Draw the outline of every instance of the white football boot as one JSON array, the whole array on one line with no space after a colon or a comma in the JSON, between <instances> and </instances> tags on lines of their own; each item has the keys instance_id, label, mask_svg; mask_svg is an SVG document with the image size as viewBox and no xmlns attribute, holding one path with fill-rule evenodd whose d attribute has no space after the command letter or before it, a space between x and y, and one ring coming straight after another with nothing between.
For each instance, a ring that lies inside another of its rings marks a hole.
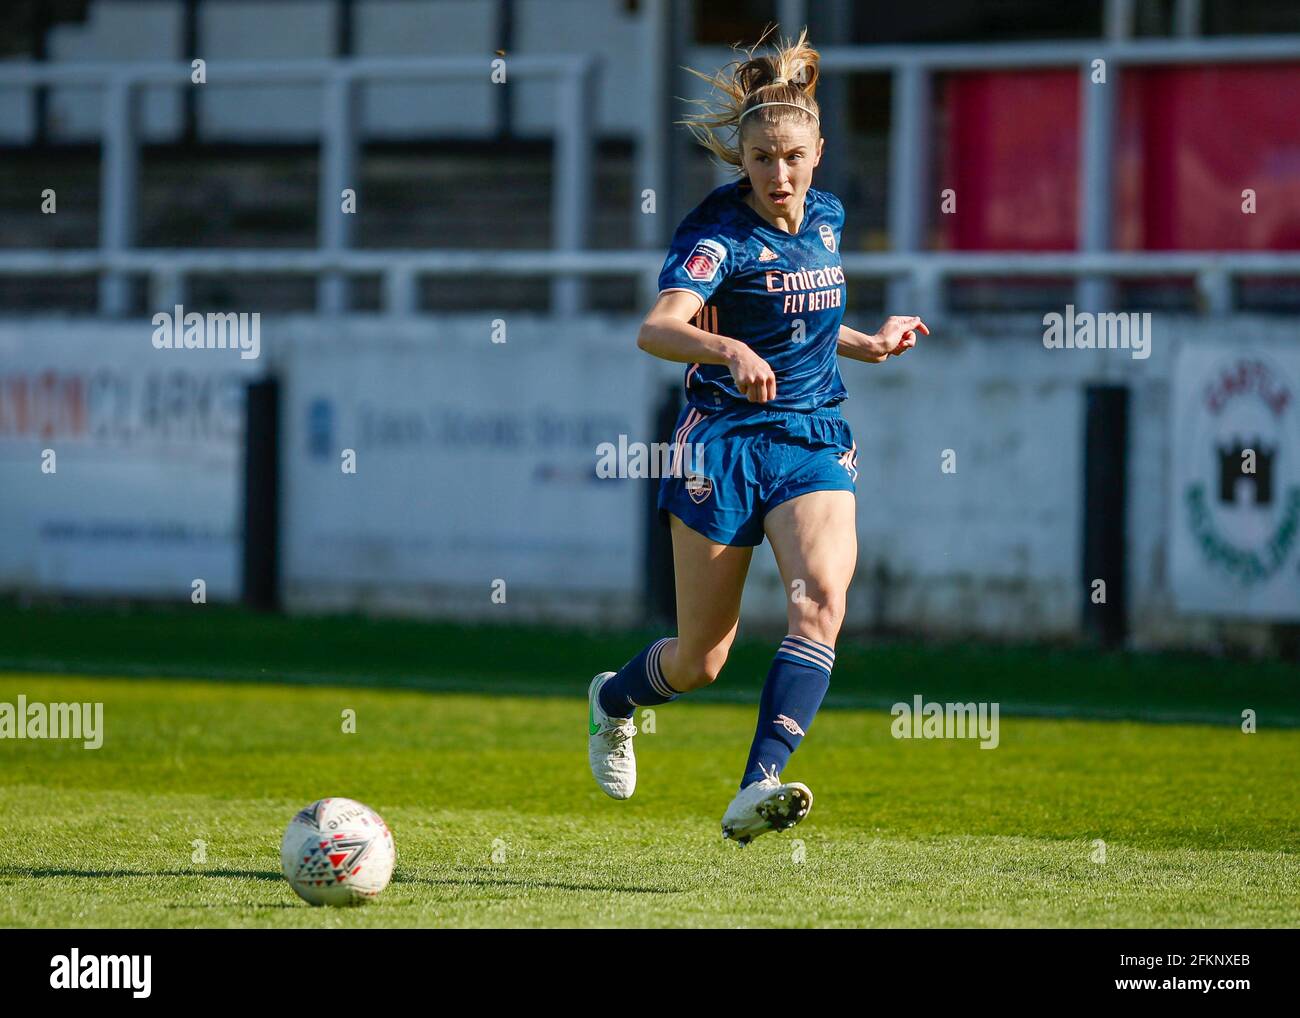
<instances>
[{"instance_id":1,"label":"white football boot","mask_svg":"<svg viewBox=\"0 0 1300 1018\"><path fill-rule=\"evenodd\" d=\"M631 798L636 782L636 764L632 740L638 731L630 718L609 717L602 709L599 702L599 690L607 680L615 676L616 672L603 672L594 677L589 686L589 760L592 773L600 787L608 795L619 800Z\"/></svg>"},{"instance_id":2,"label":"white football boot","mask_svg":"<svg viewBox=\"0 0 1300 1018\"><path fill-rule=\"evenodd\" d=\"M756 837L771 830L781 830L792 827L806 817L811 808L813 797L809 788L801 783L781 781L773 764L770 774L764 770L765 778L752 782L739 792L728 807L722 820L722 837L736 841L743 846L748 844Z\"/></svg>"}]
</instances>

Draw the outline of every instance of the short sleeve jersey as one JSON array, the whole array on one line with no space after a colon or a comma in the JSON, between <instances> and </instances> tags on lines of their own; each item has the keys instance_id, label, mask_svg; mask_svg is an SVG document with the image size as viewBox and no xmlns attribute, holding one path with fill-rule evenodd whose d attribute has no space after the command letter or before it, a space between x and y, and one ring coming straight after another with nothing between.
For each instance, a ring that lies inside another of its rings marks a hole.
<instances>
[{"instance_id":1,"label":"short sleeve jersey","mask_svg":"<svg viewBox=\"0 0 1300 1018\"><path fill-rule=\"evenodd\" d=\"M748 181L737 181L714 190L678 227L659 277L659 291L688 290L705 302L691 324L746 343L773 368L776 378L776 400L763 404L767 409L811 411L843 401L847 396L838 368L837 347L847 290L838 249L845 215L840 201L828 192L809 188L799 232L789 234L772 226L742 199L749 189ZM691 364L685 374L687 403L705 412L739 404L754 407L737 389L726 365Z\"/></svg>"}]
</instances>

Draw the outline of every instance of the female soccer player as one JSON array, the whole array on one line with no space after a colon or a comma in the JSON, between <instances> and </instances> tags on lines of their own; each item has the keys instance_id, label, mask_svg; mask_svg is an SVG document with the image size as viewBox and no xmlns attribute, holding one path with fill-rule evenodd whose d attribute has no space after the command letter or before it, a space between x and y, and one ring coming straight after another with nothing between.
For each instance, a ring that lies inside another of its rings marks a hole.
<instances>
[{"instance_id":1,"label":"female soccer player","mask_svg":"<svg viewBox=\"0 0 1300 1018\"><path fill-rule=\"evenodd\" d=\"M837 404L846 399L836 355L877 364L912 347L928 328L916 317L890 317L873 336L841 325L846 289L838 251L845 212L837 197L809 186L823 150L815 92L820 55L806 43L806 32L773 55L733 62L710 79L723 98L686 122L703 146L738 170L739 179L712 192L678 227L660 277L660 295L638 332L638 347L655 356L685 364L686 407L676 426L671 474L661 479L658 506L671 523L679 635L654 641L617 672L597 674L589 685L589 761L598 784L611 798L629 799L636 782L634 708L665 703L716 680L736 634L743 588L754 546L769 539L788 595L788 628L762 690L757 728L738 792L722 818L722 836L746 844L761 833L792 826L808 815L812 791L778 776L809 729L828 687L857 549L855 522L856 445Z\"/></svg>"}]
</instances>

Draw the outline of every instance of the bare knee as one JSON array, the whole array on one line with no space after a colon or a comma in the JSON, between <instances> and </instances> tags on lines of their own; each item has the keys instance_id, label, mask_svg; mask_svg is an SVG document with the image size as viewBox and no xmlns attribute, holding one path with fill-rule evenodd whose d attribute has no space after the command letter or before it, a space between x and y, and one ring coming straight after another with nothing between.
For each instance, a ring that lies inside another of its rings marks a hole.
<instances>
[{"instance_id":1,"label":"bare knee","mask_svg":"<svg viewBox=\"0 0 1300 1018\"><path fill-rule=\"evenodd\" d=\"M836 640L843 622L846 608L846 591L810 584L807 589L792 596L789 613L790 632L832 646Z\"/></svg>"},{"instance_id":2,"label":"bare knee","mask_svg":"<svg viewBox=\"0 0 1300 1018\"><path fill-rule=\"evenodd\" d=\"M684 652L679 649L669 667L665 670L667 679L672 687L679 692L687 692L708 686L716 680L727 658L727 649L716 649L704 654Z\"/></svg>"}]
</instances>

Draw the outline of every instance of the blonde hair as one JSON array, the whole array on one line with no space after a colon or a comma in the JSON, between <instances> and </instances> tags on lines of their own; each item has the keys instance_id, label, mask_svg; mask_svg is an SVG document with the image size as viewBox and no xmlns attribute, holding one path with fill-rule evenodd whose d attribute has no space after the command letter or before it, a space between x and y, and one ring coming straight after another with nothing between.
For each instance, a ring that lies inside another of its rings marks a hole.
<instances>
[{"instance_id":1,"label":"blonde hair","mask_svg":"<svg viewBox=\"0 0 1300 1018\"><path fill-rule=\"evenodd\" d=\"M802 30L796 41L778 39L776 55L755 57L754 53L771 32L769 27L752 48L743 52L746 59L731 62L710 76L690 68L684 69L710 83L718 96L708 99L687 101L702 108L702 112L691 114L677 123L687 125L698 142L724 163L744 172L740 138L742 123L770 125L797 118L811 127L820 138L820 110L814 96L819 73L820 54L807 43L807 29Z\"/></svg>"}]
</instances>

